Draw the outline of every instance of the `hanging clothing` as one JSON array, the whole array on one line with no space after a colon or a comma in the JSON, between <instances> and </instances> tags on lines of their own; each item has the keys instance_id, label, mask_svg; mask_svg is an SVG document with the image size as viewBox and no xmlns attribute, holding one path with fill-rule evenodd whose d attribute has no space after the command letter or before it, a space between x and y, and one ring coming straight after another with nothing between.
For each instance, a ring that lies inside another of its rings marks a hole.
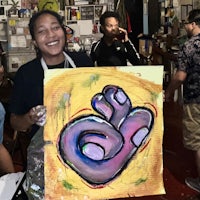
<instances>
[{"instance_id":1,"label":"hanging clothing","mask_svg":"<svg viewBox=\"0 0 200 200\"><path fill-rule=\"evenodd\" d=\"M125 7L124 0L118 0L117 4L116 11L119 15L120 17L120 21L119 26L125 29L127 29L127 13Z\"/></svg>"}]
</instances>

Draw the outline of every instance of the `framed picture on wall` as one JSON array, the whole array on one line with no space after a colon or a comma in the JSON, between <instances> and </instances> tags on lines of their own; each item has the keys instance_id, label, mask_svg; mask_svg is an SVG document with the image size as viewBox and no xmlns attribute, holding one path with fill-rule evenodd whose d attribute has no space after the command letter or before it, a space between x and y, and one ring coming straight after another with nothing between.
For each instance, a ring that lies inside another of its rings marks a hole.
<instances>
[{"instance_id":1,"label":"framed picture on wall","mask_svg":"<svg viewBox=\"0 0 200 200\"><path fill-rule=\"evenodd\" d=\"M0 15L4 15L5 13L4 7L0 7Z\"/></svg>"},{"instance_id":2,"label":"framed picture on wall","mask_svg":"<svg viewBox=\"0 0 200 200\"><path fill-rule=\"evenodd\" d=\"M194 0L193 3L193 8L195 8L195 9L200 7L200 2L198 0Z\"/></svg>"},{"instance_id":3,"label":"framed picture on wall","mask_svg":"<svg viewBox=\"0 0 200 200\"><path fill-rule=\"evenodd\" d=\"M191 5L181 5L181 21L185 21L189 13L193 8L193 6Z\"/></svg>"},{"instance_id":4,"label":"framed picture on wall","mask_svg":"<svg viewBox=\"0 0 200 200\"><path fill-rule=\"evenodd\" d=\"M8 1L6 0L2 1L1 0L1 5L6 6L4 5L8 5Z\"/></svg>"}]
</instances>

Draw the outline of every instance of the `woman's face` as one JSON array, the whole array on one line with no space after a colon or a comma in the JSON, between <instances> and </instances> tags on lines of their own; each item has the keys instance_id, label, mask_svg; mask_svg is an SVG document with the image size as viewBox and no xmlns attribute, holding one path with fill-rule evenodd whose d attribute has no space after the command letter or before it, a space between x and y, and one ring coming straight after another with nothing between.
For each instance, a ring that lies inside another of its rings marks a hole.
<instances>
[{"instance_id":1,"label":"woman's face","mask_svg":"<svg viewBox=\"0 0 200 200\"><path fill-rule=\"evenodd\" d=\"M62 28L57 20L53 15L49 14L43 14L36 20L34 28L35 39L34 42L35 46L40 49L41 53L43 57L49 57L56 56L62 53L65 45L65 34Z\"/></svg>"}]
</instances>

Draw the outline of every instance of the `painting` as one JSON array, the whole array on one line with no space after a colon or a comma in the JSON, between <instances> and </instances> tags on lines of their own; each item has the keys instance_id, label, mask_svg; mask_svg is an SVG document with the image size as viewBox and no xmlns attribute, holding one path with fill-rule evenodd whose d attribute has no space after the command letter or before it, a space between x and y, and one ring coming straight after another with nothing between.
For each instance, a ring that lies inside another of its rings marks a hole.
<instances>
[{"instance_id":1,"label":"painting","mask_svg":"<svg viewBox=\"0 0 200 200\"><path fill-rule=\"evenodd\" d=\"M45 200L69 200L86 200L109 199L145 196L163 194L165 193L163 182L163 156L162 151L163 129L163 94L162 90L163 74L163 66L129 66L127 67L97 67L69 69L58 69L48 70L45 72L44 89L44 103L47 108L47 120L44 131L45 149Z\"/></svg>"}]
</instances>

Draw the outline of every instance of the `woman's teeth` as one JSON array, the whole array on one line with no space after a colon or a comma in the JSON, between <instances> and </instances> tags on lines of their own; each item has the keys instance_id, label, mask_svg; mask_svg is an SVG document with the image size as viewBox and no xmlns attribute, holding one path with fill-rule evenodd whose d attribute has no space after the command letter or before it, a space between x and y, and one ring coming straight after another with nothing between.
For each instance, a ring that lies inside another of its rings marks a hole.
<instances>
[{"instance_id":1,"label":"woman's teeth","mask_svg":"<svg viewBox=\"0 0 200 200\"><path fill-rule=\"evenodd\" d=\"M48 46L50 46L54 45L58 43L58 41L56 41L48 43Z\"/></svg>"}]
</instances>

